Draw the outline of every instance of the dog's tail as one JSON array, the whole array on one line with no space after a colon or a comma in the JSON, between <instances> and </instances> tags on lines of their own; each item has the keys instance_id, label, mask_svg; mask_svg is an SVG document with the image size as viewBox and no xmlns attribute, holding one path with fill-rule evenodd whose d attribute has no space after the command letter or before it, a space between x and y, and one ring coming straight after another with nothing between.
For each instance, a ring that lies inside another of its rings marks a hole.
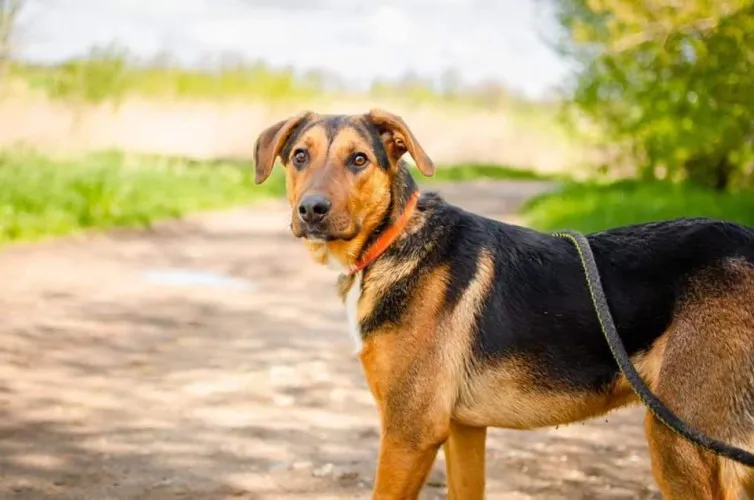
<instances>
[{"instance_id":1,"label":"dog's tail","mask_svg":"<svg viewBox=\"0 0 754 500\"><path fill-rule=\"evenodd\" d=\"M602 286L595 260L588 241L582 234L570 231L554 233L555 236L570 240L576 247L584 270L589 290L600 325L612 353L620 369L643 404L666 426L689 441L716 454L750 467L754 467L754 454L710 437L690 427L678 417L651 392L633 365L624 347L615 327Z\"/></svg>"}]
</instances>

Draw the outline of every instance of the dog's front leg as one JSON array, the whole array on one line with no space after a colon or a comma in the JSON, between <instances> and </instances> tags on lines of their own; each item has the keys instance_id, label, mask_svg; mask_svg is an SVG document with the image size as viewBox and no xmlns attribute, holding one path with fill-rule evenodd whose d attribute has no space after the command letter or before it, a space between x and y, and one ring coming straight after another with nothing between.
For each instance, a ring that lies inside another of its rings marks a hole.
<instances>
[{"instance_id":1,"label":"dog's front leg","mask_svg":"<svg viewBox=\"0 0 754 500\"><path fill-rule=\"evenodd\" d=\"M407 337L384 334L368 340L362 350L361 357L367 380L376 402L380 417L380 447L373 495L374 499L411 500L417 498L429 474L439 449L449 436L454 385L446 381L445 373L437 357L428 354L427 349L414 348L411 343L396 342Z\"/></svg>"},{"instance_id":2,"label":"dog's front leg","mask_svg":"<svg viewBox=\"0 0 754 500\"><path fill-rule=\"evenodd\" d=\"M485 488L485 459L486 427L471 427L452 421L450 428L450 434L444 446L447 476L449 500L483 500Z\"/></svg>"},{"instance_id":3,"label":"dog's front leg","mask_svg":"<svg viewBox=\"0 0 754 500\"><path fill-rule=\"evenodd\" d=\"M442 442L432 441L410 441L400 437L389 431L382 432L376 479L373 496L374 499L406 500L412 500L417 498L432 467Z\"/></svg>"}]
</instances>

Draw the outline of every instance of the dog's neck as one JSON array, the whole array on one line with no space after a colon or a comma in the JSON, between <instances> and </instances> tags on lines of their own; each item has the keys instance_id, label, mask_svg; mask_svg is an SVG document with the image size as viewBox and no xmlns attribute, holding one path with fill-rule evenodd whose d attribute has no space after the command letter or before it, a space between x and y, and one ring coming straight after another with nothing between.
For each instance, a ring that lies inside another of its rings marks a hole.
<instances>
[{"instance_id":1,"label":"dog's neck","mask_svg":"<svg viewBox=\"0 0 754 500\"><path fill-rule=\"evenodd\" d=\"M398 166L398 171L391 188L391 207L389 207L387 217L389 219L382 228L382 230L399 219L403 213L412 195L418 191L418 187L405 164L401 162Z\"/></svg>"},{"instance_id":2,"label":"dog's neck","mask_svg":"<svg viewBox=\"0 0 754 500\"><path fill-rule=\"evenodd\" d=\"M405 165L401 163L398 167L398 172L391 187L391 200L381 221L367 237L362 245L357 258L350 268L340 275L336 287L340 298L345 301L346 295L353 285L355 276L366 267L377 261L402 234L410 223L411 216L415 213L419 197L419 191L416 183ZM390 230L398 232L395 239L391 238L389 242L381 242L379 238L387 236ZM376 247L380 247L378 253L371 258L368 254Z\"/></svg>"},{"instance_id":3,"label":"dog's neck","mask_svg":"<svg viewBox=\"0 0 754 500\"><path fill-rule=\"evenodd\" d=\"M418 187L405 164L401 161L397 167L398 171L391 186L391 197L390 202L383 218L371 233L367 237L359 253L358 258L361 258L365 252L375 243L382 234L399 221L405 212L408 204L414 194L418 191Z\"/></svg>"},{"instance_id":4,"label":"dog's neck","mask_svg":"<svg viewBox=\"0 0 754 500\"><path fill-rule=\"evenodd\" d=\"M404 209L403 213L388 226L386 230L377 237L370 246L363 251L360 258L352 265L349 274L355 274L369 266L385 253L402 234L407 227L415 210L420 195L419 191L414 191Z\"/></svg>"}]
</instances>

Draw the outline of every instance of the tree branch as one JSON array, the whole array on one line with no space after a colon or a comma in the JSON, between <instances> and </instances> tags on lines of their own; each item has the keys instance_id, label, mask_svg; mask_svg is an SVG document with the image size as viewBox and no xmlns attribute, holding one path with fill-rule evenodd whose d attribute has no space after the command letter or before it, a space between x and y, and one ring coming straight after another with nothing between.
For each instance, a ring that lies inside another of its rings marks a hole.
<instances>
[{"instance_id":1,"label":"tree branch","mask_svg":"<svg viewBox=\"0 0 754 500\"><path fill-rule=\"evenodd\" d=\"M727 19L742 13L744 11L753 7L750 5L745 5L730 9L728 12L722 12L719 16L713 17L706 17L676 26L665 26L660 23L656 23L639 32L627 36L613 43L609 49L613 53L618 53L635 48L645 43L653 41L659 38L666 40L672 33L683 33L687 34L691 32L704 33L712 30L718 27L720 23Z\"/></svg>"},{"instance_id":2,"label":"tree branch","mask_svg":"<svg viewBox=\"0 0 754 500\"><path fill-rule=\"evenodd\" d=\"M0 66L4 66L9 60L12 54L12 40L18 17L24 4L24 0L0 0Z\"/></svg>"}]
</instances>

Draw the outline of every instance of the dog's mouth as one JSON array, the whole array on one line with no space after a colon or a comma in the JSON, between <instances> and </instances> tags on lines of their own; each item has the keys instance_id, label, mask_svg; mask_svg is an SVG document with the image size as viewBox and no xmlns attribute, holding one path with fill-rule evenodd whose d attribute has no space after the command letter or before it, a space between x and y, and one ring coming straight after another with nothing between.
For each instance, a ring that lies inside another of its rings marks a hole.
<instances>
[{"instance_id":1,"label":"dog's mouth","mask_svg":"<svg viewBox=\"0 0 754 500\"><path fill-rule=\"evenodd\" d=\"M344 241L350 241L354 239L358 233L357 231L341 232L335 233L319 231L320 230L310 230L312 231L305 230L303 234L299 237L307 240L311 242L321 242Z\"/></svg>"},{"instance_id":2,"label":"dog's mouth","mask_svg":"<svg viewBox=\"0 0 754 500\"><path fill-rule=\"evenodd\" d=\"M341 239L335 235L317 230L311 231L305 231L301 237L302 238L312 242L326 242L335 241Z\"/></svg>"},{"instance_id":3,"label":"dog's mouth","mask_svg":"<svg viewBox=\"0 0 754 500\"><path fill-rule=\"evenodd\" d=\"M337 241L352 241L358 234L360 229L357 224L351 223L346 227L340 228L334 227L330 224L326 225L308 225L301 223L291 223L291 231L296 238L303 239L312 242L321 242L323 243Z\"/></svg>"}]
</instances>

